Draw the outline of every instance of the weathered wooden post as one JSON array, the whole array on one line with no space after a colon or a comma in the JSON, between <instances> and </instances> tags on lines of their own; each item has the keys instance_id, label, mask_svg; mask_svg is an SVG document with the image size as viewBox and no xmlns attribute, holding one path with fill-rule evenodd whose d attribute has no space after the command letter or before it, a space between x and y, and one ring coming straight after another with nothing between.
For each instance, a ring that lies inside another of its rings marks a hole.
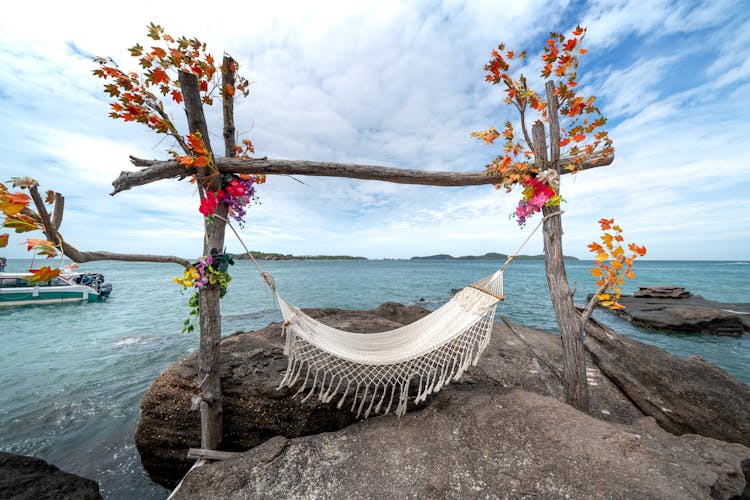
<instances>
[{"instance_id":1,"label":"weathered wooden post","mask_svg":"<svg viewBox=\"0 0 750 500\"><path fill-rule=\"evenodd\" d=\"M546 218L543 224L543 234L546 276L556 318L558 323L563 350L563 383L565 390L565 398L567 403L584 412L588 412L589 402L584 351L581 339L581 323L573 301L573 295L570 289L565 270L562 243L563 234L561 216L548 216L560 213L560 205L543 206L543 214ZM549 119L550 159L548 163L544 124L539 120L532 126L532 131L536 166L542 171L550 167L560 173L560 133L558 111L558 102L553 81L548 81L546 85L547 101L547 110Z\"/></svg>"},{"instance_id":2,"label":"weathered wooden post","mask_svg":"<svg viewBox=\"0 0 750 500\"><path fill-rule=\"evenodd\" d=\"M207 284L199 291L200 333L198 385L199 390L201 421L201 447L205 449L218 449L223 435L223 412L221 398L221 383L219 366L221 332L220 289L219 284ZM179 77L190 133L199 132L214 164L215 160L201 101L198 79L195 75L180 71ZM223 253L228 206L221 202L216 209L216 214L211 223L204 219L205 234L203 252L203 256L210 256L213 251ZM221 186L221 175L217 172L198 172L199 186L211 191L218 191Z\"/></svg>"}]
</instances>

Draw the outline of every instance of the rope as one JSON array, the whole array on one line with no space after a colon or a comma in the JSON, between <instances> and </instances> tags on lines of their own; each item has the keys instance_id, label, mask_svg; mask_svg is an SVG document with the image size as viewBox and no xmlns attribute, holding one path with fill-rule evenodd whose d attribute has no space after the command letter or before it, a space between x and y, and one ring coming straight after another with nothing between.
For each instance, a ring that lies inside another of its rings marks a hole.
<instances>
[{"instance_id":1,"label":"rope","mask_svg":"<svg viewBox=\"0 0 750 500\"><path fill-rule=\"evenodd\" d=\"M502 273L515 257L517 257L520 252L539 228L542 226L545 221L552 217L563 215L564 211L559 211L547 215L541 219L537 226L533 229L529 235L512 255L508 256L505 262L498 271L494 274L492 279L495 279Z\"/></svg>"},{"instance_id":2,"label":"rope","mask_svg":"<svg viewBox=\"0 0 750 500\"><path fill-rule=\"evenodd\" d=\"M226 222L237 238L241 245L244 249L259 272L265 283L276 293L276 288L275 281L272 275L263 269L258 263L254 257L251 252L247 247L239 234L229 220L220 216L215 214L215 218L216 217Z\"/></svg>"}]
</instances>

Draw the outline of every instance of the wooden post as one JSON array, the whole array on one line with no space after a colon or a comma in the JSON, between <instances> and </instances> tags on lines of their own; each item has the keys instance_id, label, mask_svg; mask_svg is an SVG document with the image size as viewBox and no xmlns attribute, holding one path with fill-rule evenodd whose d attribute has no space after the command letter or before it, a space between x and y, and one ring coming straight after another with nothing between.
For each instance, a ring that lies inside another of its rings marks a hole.
<instances>
[{"instance_id":1,"label":"wooden post","mask_svg":"<svg viewBox=\"0 0 750 500\"><path fill-rule=\"evenodd\" d=\"M231 158L236 156L235 126L234 122L233 105L233 94L226 92L227 86L234 87L235 69L235 62L230 56L224 55L222 65L222 89L224 89L222 102L223 118L223 135L225 147L225 157Z\"/></svg>"},{"instance_id":2,"label":"wooden post","mask_svg":"<svg viewBox=\"0 0 750 500\"><path fill-rule=\"evenodd\" d=\"M588 386L586 377L585 358L581 334L581 325L573 300L565 270L562 243L563 228L560 215L546 218L543 225L546 276L563 348L563 381L566 402L581 411L588 412L589 405ZM560 156L560 139L557 97L554 92L554 82L547 82L546 86L548 105L548 114L550 122L550 143L551 163L547 163L545 131L543 123L538 121L533 125L532 132L537 166L542 170L551 167L560 172L559 160ZM560 206L545 206L542 213L546 216L560 213Z\"/></svg>"},{"instance_id":3,"label":"wooden post","mask_svg":"<svg viewBox=\"0 0 750 500\"><path fill-rule=\"evenodd\" d=\"M222 440L223 432L223 412L221 399L220 354L219 344L221 337L220 286L216 285L206 284L199 293L200 330L199 369L198 373L201 421L201 449L218 449ZM200 97L197 76L180 71L179 77L190 133L200 132L213 161L214 154L210 144L207 126ZM209 256L214 248L218 253L223 253L227 210L227 206L221 202L215 212L219 217L214 218L212 223L205 223L204 255ZM199 176L199 182L206 190L217 191L221 186L221 176L213 171Z\"/></svg>"}]
</instances>

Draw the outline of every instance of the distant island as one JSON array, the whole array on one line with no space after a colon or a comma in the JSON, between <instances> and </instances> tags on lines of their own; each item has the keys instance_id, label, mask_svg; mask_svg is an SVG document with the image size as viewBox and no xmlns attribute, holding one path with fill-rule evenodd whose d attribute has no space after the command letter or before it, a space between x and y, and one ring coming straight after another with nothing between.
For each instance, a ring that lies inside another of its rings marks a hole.
<instances>
[{"instance_id":1,"label":"distant island","mask_svg":"<svg viewBox=\"0 0 750 500\"><path fill-rule=\"evenodd\" d=\"M490 252L480 256L466 256L456 257L446 254L437 254L437 255L413 257L409 260L484 260L501 261L507 259L508 255L494 252ZM517 260L544 260L544 254L540 254L538 255L519 255L514 258ZM564 260L579 260L578 258L571 256L564 256Z\"/></svg>"},{"instance_id":2,"label":"distant island","mask_svg":"<svg viewBox=\"0 0 750 500\"><path fill-rule=\"evenodd\" d=\"M368 260L364 257L362 257L343 255L334 255L330 256L326 255L309 255L297 256L289 254L270 253L255 251L251 251L252 256L257 260ZM249 260L249 256L246 254L237 254L234 259L243 260Z\"/></svg>"}]
</instances>

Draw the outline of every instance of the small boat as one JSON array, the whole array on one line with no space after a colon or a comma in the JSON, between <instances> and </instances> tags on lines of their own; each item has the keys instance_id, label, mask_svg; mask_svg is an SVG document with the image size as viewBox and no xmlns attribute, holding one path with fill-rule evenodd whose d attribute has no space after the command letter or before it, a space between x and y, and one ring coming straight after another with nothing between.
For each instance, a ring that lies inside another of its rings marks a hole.
<instances>
[{"instance_id":1,"label":"small boat","mask_svg":"<svg viewBox=\"0 0 750 500\"><path fill-rule=\"evenodd\" d=\"M59 276L47 282L32 284L27 283L32 273L18 273L0 272L0 307L7 306L16 306L32 304L54 304L85 301L91 302L104 301L110 294L112 290L112 285L104 282L102 274L73 272L65 269Z\"/></svg>"}]
</instances>

